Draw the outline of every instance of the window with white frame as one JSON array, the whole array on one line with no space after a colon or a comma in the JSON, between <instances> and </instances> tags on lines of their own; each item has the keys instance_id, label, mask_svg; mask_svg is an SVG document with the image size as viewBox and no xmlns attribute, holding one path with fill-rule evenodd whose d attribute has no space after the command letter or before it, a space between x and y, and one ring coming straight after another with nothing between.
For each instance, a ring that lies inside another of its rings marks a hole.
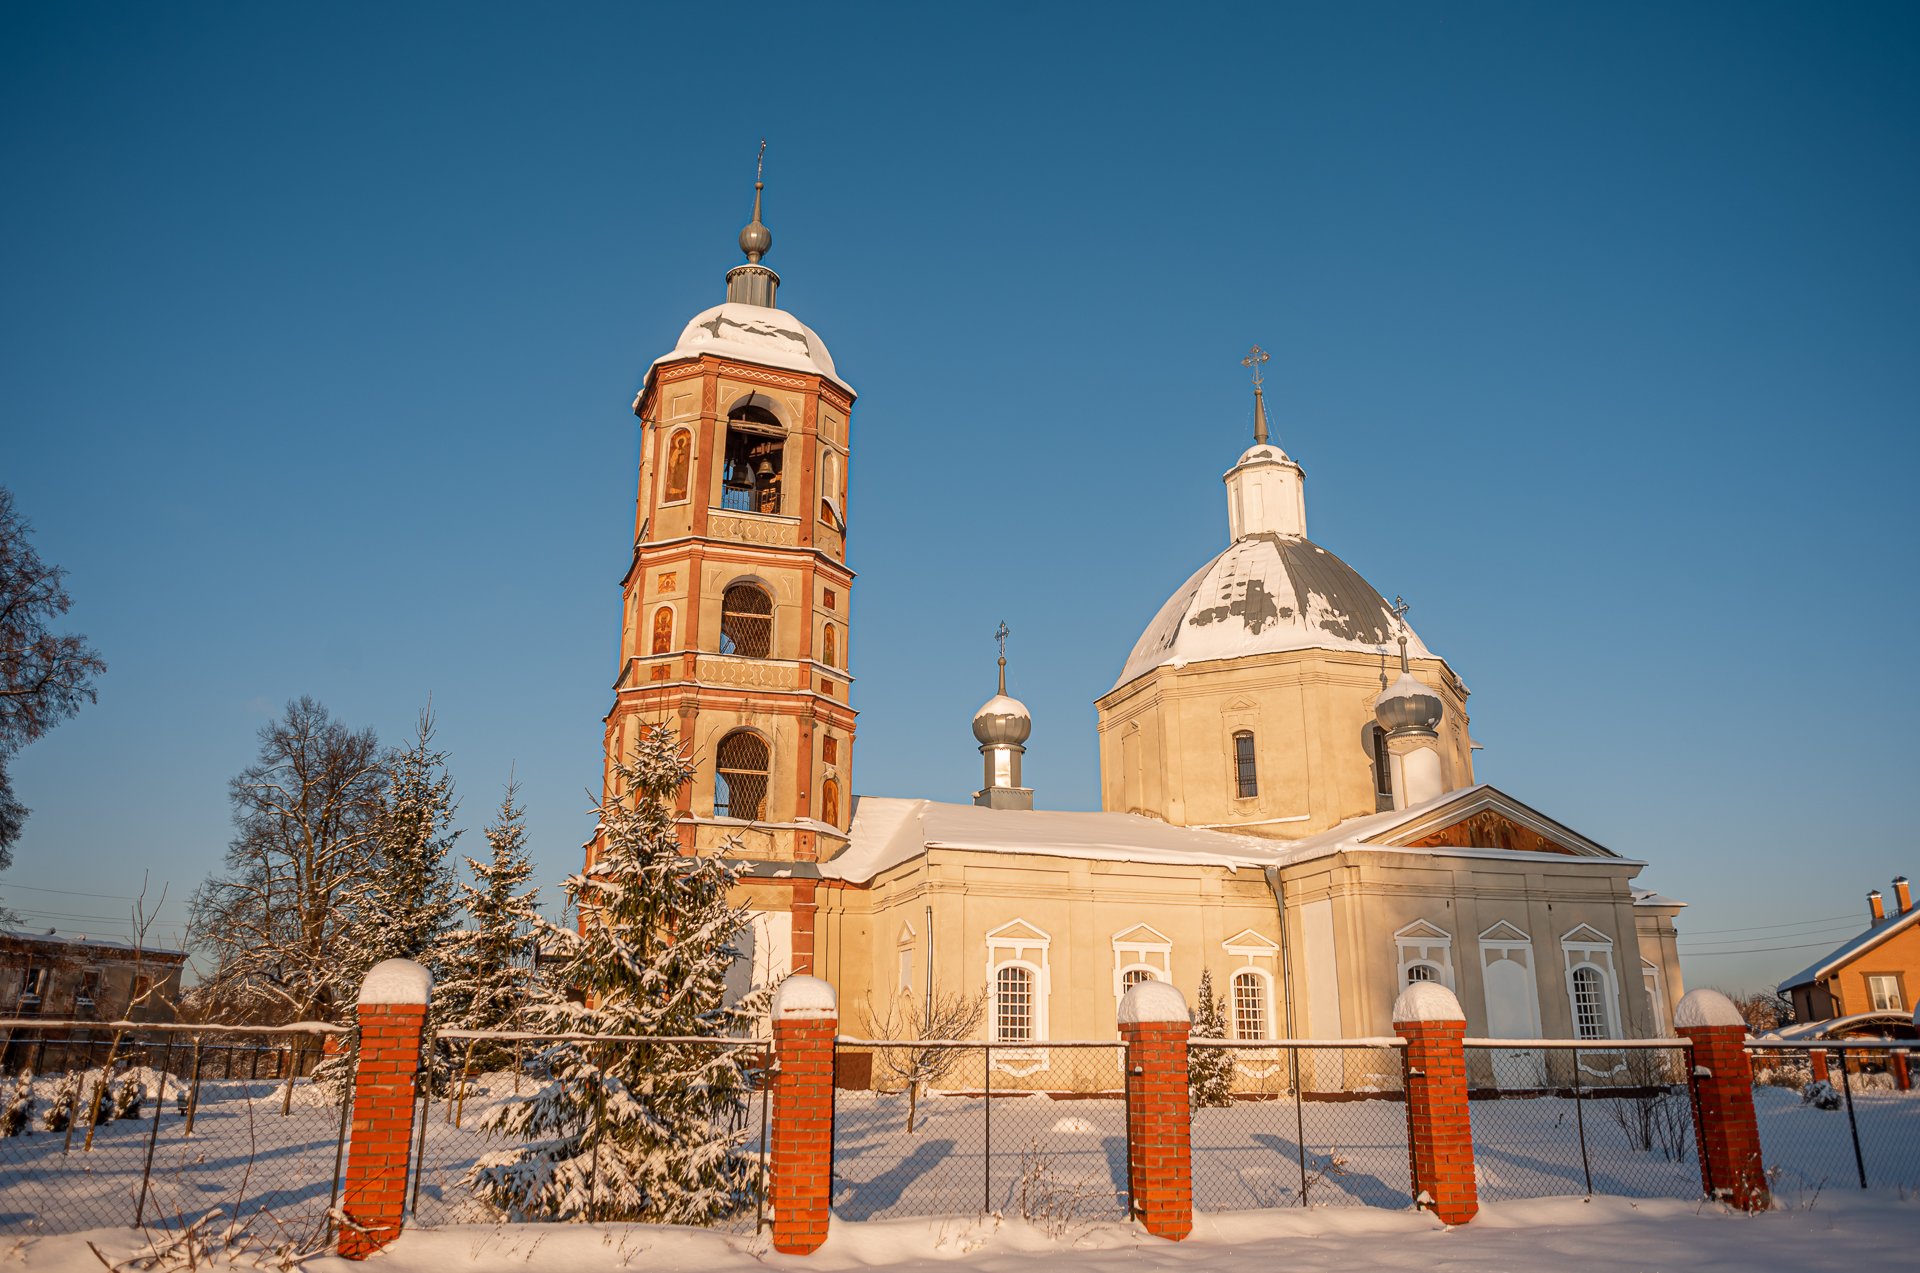
<instances>
[{"instance_id":1,"label":"window with white frame","mask_svg":"<svg viewBox=\"0 0 1920 1273\"><path fill-rule=\"evenodd\" d=\"M1420 920L1397 931L1394 935L1398 957L1399 988L1403 989L1416 981L1435 981L1451 989L1454 983L1451 953L1452 939L1450 934L1425 920Z\"/></svg>"},{"instance_id":2,"label":"window with white frame","mask_svg":"<svg viewBox=\"0 0 1920 1273\"><path fill-rule=\"evenodd\" d=\"M1112 939L1114 976L1114 990L1116 1002L1135 985L1144 980L1171 981L1171 941L1149 925L1140 924L1115 934Z\"/></svg>"},{"instance_id":3,"label":"window with white frame","mask_svg":"<svg viewBox=\"0 0 1920 1273\"><path fill-rule=\"evenodd\" d=\"M1871 1005L1874 1011L1902 1011L1902 997L1897 977L1892 975L1872 975L1867 978Z\"/></svg>"},{"instance_id":4,"label":"window with white frame","mask_svg":"<svg viewBox=\"0 0 1920 1273\"><path fill-rule=\"evenodd\" d=\"M1654 1018L1656 1029L1663 1033L1671 1027L1671 1019L1667 1010L1661 973L1657 965L1643 958L1642 963L1643 984Z\"/></svg>"},{"instance_id":5,"label":"window with white frame","mask_svg":"<svg viewBox=\"0 0 1920 1273\"><path fill-rule=\"evenodd\" d=\"M1035 978L1032 969L1016 964L1001 966L996 972L995 993L995 1042L1029 1042L1035 1038Z\"/></svg>"},{"instance_id":6,"label":"window with white frame","mask_svg":"<svg viewBox=\"0 0 1920 1273\"><path fill-rule=\"evenodd\" d=\"M1583 965L1571 970L1570 979L1576 1034L1580 1039L1595 1039L1607 1037L1607 1020L1604 999L1605 984L1603 974L1593 966Z\"/></svg>"},{"instance_id":7,"label":"window with white frame","mask_svg":"<svg viewBox=\"0 0 1920 1273\"><path fill-rule=\"evenodd\" d=\"M1274 988L1279 962L1279 944L1249 928L1222 943L1231 971L1228 981L1231 1001L1230 1037L1246 1040L1276 1038L1276 1016ZM1236 1056L1236 1063L1241 1069L1264 1060L1243 1052Z\"/></svg>"},{"instance_id":8,"label":"window with white frame","mask_svg":"<svg viewBox=\"0 0 1920 1273\"><path fill-rule=\"evenodd\" d=\"M1235 974L1233 980L1233 1023L1234 1037L1239 1040L1263 1040L1269 1038L1269 987L1265 974L1254 970L1245 970Z\"/></svg>"},{"instance_id":9,"label":"window with white frame","mask_svg":"<svg viewBox=\"0 0 1920 1273\"><path fill-rule=\"evenodd\" d=\"M1612 1037L1615 1030L1625 1032L1618 1001L1618 973L1613 940L1589 925L1581 924L1561 938L1574 1037L1585 1039Z\"/></svg>"},{"instance_id":10,"label":"window with white frame","mask_svg":"<svg viewBox=\"0 0 1920 1273\"><path fill-rule=\"evenodd\" d=\"M1017 1044L1048 1039L1050 976L1048 965L1051 935L1024 920L1016 919L987 933L987 982L992 994L988 1026L989 1039L996 1044ZM1048 1067L1048 1050L1010 1048L993 1052L994 1067L1020 1077Z\"/></svg>"}]
</instances>

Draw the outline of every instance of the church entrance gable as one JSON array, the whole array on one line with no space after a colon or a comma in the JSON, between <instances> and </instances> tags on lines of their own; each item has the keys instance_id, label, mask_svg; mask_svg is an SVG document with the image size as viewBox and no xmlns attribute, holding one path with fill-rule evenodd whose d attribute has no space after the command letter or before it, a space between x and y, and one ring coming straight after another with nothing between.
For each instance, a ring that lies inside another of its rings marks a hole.
<instances>
[{"instance_id":1,"label":"church entrance gable","mask_svg":"<svg viewBox=\"0 0 1920 1273\"><path fill-rule=\"evenodd\" d=\"M1545 835L1519 824L1493 809L1483 809L1439 830L1431 832L1409 843L1407 847L1443 847L1478 848L1543 852L1574 856L1574 850Z\"/></svg>"}]
</instances>

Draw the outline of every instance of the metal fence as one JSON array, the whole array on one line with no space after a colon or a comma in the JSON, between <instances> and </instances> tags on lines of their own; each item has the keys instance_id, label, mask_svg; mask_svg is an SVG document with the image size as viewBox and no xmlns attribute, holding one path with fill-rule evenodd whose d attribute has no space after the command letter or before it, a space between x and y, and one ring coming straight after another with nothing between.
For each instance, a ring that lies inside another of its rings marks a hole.
<instances>
[{"instance_id":1,"label":"metal fence","mask_svg":"<svg viewBox=\"0 0 1920 1273\"><path fill-rule=\"evenodd\" d=\"M1636 1198L1701 1196L1703 1184L1695 1138L1695 1095L1687 1040L1465 1040L1470 1109L1479 1198L1483 1201L1597 1193Z\"/></svg>"},{"instance_id":2,"label":"metal fence","mask_svg":"<svg viewBox=\"0 0 1920 1273\"><path fill-rule=\"evenodd\" d=\"M274 1028L131 1024L98 1040L20 1038L35 1022L0 1022L14 1032L8 1056L21 1058L0 1085L0 1233L59 1233L103 1227L191 1223L217 1208L260 1236L307 1246L325 1241L338 1188L351 1104L351 1032L333 1027ZM338 1079L328 1083L296 1076L303 1055L318 1056L328 1035L346 1045Z\"/></svg>"},{"instance_id":3,"label":"metal fence","mask_svg":"<svg viewBox=\"0 0 1920 1273\"><path fill-rule=\"evenodd\" d=\"M1920 1189L1920 1091L1900 1088L1894 1070L1920 1068L1920 1040L1860 1039L1806 1043L1748 1042L1755 1080L1754 1096L1762 1153L1772 1189L1785 1205L1811 1201L1822 1189L1889 1187ZM1813 1078L1813 1052L1825 1052L1826 1081ZM1903 1053L1908 1063L1904 1068L1892 1065L1894 1053Z\"/></svg>"},{"instance_id":4,"label":"metal fence","mask_svg":"<svg viewBox=\"0 0 1920 1273\"><path fill-rule=\"evenodd\" d=\"M1337 1041L1191 1042L1189 1066L1204 1066L1209 1054L1233 1066L1227 1104L1193 1109L1192 1148L1194 1206L1198 1212L1275 1207L1372 1206L1402 1208L1412 1205L1403 1041L1387 1038Z\"/></svg>"}]
</instances>

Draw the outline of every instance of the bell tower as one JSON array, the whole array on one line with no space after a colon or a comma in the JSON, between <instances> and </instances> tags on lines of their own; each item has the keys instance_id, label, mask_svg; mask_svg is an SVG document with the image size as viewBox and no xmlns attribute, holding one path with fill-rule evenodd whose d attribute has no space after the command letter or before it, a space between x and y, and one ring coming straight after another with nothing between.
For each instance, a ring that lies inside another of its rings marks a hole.
<instances>
[{"instance_id":1,"label":"bell tower","mask_svg":"<svg viewBox=\"0 0 1920 1273\"><path fill-rule=\"evenodd\" d=\"M762 262L773 239L762 218L762 182L756 180L753 217L738 239L747 260L728 271L726 301L692 318L671 351L651 363L633 407L642 425L633 555L622 585L622 627L614 705L603 723L606 758L629 751L643 728L665 722L674 726L696 773L678 797L681 842L688 853L726 852L747 863L748 905L757 911L756 956L777 974L812 969L815 863L843 848L851 815L851 765L856 715L849 704L850 592L854 576L845 563L852 388L839 377L823 341L796 317L775 307L780 277Z\"/></svg>"}]
</instances>

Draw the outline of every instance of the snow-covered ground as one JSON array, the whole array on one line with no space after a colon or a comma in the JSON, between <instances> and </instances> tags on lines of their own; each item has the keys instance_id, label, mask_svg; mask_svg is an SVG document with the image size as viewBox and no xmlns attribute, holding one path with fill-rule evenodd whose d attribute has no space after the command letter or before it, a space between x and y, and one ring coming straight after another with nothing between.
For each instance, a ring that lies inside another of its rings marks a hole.
<instances>
[{"instance_id":1,"label":"snow-covered ground","mask_svg":"<svg viewBox=\"0 0 1920 1273\"><path fill-rule=\"evenodd\" d=\"M304 1266L318 1273L537 1273L548 1268L573 1273L716 1273L762 1269L838 1271L880 1267L907 1271L940 1267L976 1273L1141 1273L1148 1270L1206 1270L1211 1273L1431 1271L1458 1273L1624 1273L1795 1273L1811 1270L1910 1267L1920 1236L1920 1205L1910 1192L1858 1192L1821 1198L1815 1207L1744 1216L1710 1205L1667 1200L1555 1198L1489 1205L1470 1225L1448 1228L1424 1214L1368 1208L1288 1209L1202 1214L1191 1237L1177 1243L1151 1238L1130 1224L1112 1221L1054 1237L1026 1222L965 1219L834 1222L826 1245L809 1257L771 1253L764 1237L635 1225L463 1226L410 1230L369 1265L325 1256ZM101 1273L88 1239L116 1262L138 1248L139 1235L122 1228L85 1234L19 1238L0 1244L0 1261L25 1273Z\"/></svg>"}]
</instances>

